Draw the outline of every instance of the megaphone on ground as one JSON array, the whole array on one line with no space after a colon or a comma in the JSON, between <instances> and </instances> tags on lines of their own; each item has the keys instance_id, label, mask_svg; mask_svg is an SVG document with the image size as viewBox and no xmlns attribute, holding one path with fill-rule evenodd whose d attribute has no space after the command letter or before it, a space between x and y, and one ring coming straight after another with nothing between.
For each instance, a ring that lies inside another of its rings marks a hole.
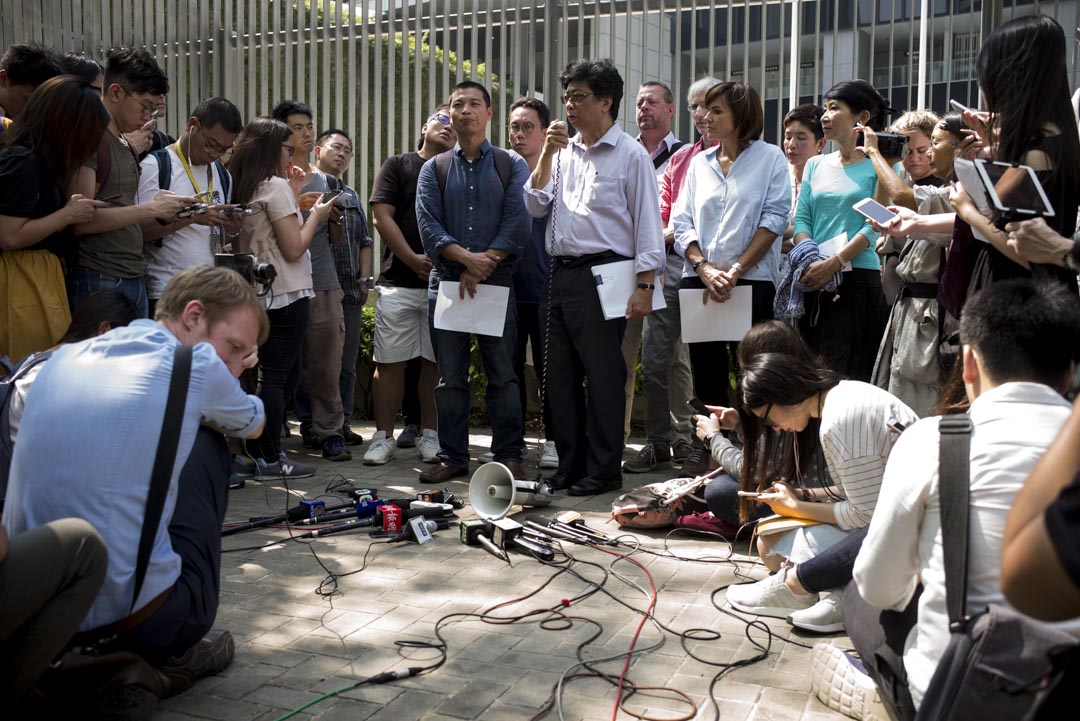
<instances>
[{"instance_id":1,"label":"megaphone on ground","mask_svg":"<svg viewBox=\"0 0 1080 721\"><path fill-rule=\"evenodd\" d=\"M545 506L551 503L553 493L549 484L545 481L515 480L512 473L503 463L490 462L481 466L473 475L470 482L469 493L471 505L481 517L490 520L500 519L509 514L513 506Z\"/></svg>"}]
</instances>

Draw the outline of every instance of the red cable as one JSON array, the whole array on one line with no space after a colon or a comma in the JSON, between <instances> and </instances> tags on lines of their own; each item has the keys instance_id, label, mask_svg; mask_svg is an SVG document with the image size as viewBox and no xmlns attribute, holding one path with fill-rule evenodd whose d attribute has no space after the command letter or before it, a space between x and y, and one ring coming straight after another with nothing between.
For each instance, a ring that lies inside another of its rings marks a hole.
<instances>
[{"instance_id":1,"label":"red cable","mask_svg":"<svg viewBox=\"0 0 1080 721\"><path fill-rule=\"evenodd\" d=\"M652 597L649 604L640 621L631 641L619 680L617 697L612 716L612 721L616 721L617 715L621 705L624 684L634 649L643 628L657 603L657 591L654 580L649 570L637 560L627 555L613 551L598 545L593 545L595 549L626 560L638 566L645 574L649 581L652 593Z\"/></svg>"}]
</instances>

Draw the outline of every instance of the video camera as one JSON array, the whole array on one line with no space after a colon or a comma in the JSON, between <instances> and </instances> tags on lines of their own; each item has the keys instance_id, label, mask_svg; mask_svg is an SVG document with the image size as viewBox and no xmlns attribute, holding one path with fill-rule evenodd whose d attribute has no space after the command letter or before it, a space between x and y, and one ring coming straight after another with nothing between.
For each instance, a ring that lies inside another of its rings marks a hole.
<instances>
[{"instance_id":1,"label":"video camera","mask_svg":"<svg viewBox=\"0 0 1080 721\"><path fill-rule=\"evenodd\" d=\"M885 158L901 158L904 154L905 147L909 139L907 135L894 133L878 132L876 134L878 141L878 150ZM864 134L860 132L857 136L856 145L861 146L864 144Z\"/></svg>"},{"instance_id":2,"label":"video camera","mask_svg":"<svg viewBox=\"0 0 1080 721\"><path fill-rule=\"evenodd\" d=\"M216 253L215 258L215 267L227 267L239 273L253 286L260 285L267 289L276 278L276 269L272 264L256 262L256 258L253 254L239 253Z\"/></svg>"}]
</instances>

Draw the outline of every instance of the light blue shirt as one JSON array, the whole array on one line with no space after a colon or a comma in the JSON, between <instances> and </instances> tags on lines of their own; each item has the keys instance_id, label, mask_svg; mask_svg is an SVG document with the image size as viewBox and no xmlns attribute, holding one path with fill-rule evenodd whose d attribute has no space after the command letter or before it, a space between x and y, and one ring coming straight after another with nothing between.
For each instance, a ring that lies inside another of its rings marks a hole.
<instances>
[{"instance_id":1,"label":"light blue shirt","mask_svg":"<svg viewBox=\"0 0 1080 721\"><path fill-rule=\"evenodd\" d=\"M148 490L172 372L175 336L151 320L136 320L131 325L83 342L62 347L46 363L29 392L16 443L3 522L12 536L61 518L80 517L94 525L106 542L109 558L106 580L79 629L90 630L128 616L134 590L134 573ZM144 583L135 611L173 585L180 574L181 560L171 545L168 529L176 504L179 475L191 450L200 422L204 420L236 436L251 435L264 421L263 403L256 397L245 394L210 344L200 343L194 349L190 381L176 460Z\"/></svg>"},{"instance_id":2,"label":"light blue shirt","mask_svg":"<svg viewBox=\"0 0 1080 721\"><path fill-rule=\"evenodd\" d=\"M531 175L524 187L526 208L533 217L545 217L554 201L554 178L559 177L558 201L553 218L555 225L552 255L577 257L612 251L623 257L634 259L636 273L664 268L663 228L660 216L658 187L652 161L644 147L614 124L598 141L586 148L579 133L570 139L568 147L559 151L553 160L551 181L542 189L533 188Z\"/></svg>"},{"instance_id":3,"label":"light blue shirt","mask_svg":"<svg viewBox=\"0 0 1080 721\"><path fill-rule=\"evenodd\" d=\"M674 229L677 252L684 257L690 244L696 242L710 264L721 269L730 267L746 249L760 227L778 236L760 261L740 274L742 279L778 282L781 238L788 225L792 196L787 160L780 148L756 139L740 153L725 176L717 163L718 145L698 154L692 161L671 220ZM684 263L684 276L695 275L688 265Z\"/></svg>"},{"instance_id":4,"label":"light blue shirt","mask_svg":"<svg viewBox=\"0 0 1080 721\"><path fill-rule=\"evenodd\" d=\"M877 183L877 175L869 158L849 166L841 165L838 152L810 158L805 166L794 226L794 234L807 233L819 245L845 232L849 242L857 235L864 237L870 244L851 261L853 268L879 270L881 265L874 246L879 235L864 217L852 209L853 204L864 199L874 197Z\"/></svg>"}]
</instances>

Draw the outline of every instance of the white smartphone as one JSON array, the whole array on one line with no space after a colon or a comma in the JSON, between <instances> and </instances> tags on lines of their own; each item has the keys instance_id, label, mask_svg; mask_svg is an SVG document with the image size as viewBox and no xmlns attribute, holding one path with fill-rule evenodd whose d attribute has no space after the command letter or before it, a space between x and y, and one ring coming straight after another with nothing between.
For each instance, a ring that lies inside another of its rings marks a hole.
<instances>
[{"instance_id":1,"label":"white smartphone","mask_svg":"<svg viewBox=\"0 0 1080 721\"><path fill-rule=\"evenodd\" d=\"M950 99L950 106L955 110L960 113L967 112L978 112L960 103L954 99Z\"/></svg>"},{"instance_id":2,"label":"white smartphone","mask_svg":"<svg viewBox=\"0 0 1080 721\"><path fill-rule=\"evenodd\" d=\"M887 224L895 218L896 214L892 212L887 208L871 198L867 198L858 202L852 206L854 210L865 217L882 225Z\"/></svg>"}]
</instances>

